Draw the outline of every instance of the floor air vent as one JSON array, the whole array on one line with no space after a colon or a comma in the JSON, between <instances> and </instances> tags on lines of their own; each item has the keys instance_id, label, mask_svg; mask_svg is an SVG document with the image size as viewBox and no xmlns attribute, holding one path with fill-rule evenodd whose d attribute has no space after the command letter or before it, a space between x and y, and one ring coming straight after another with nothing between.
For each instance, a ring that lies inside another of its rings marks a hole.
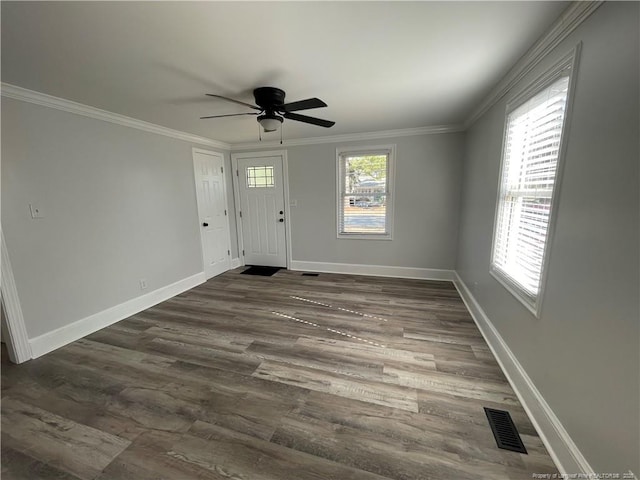
<instances>
[{"instance_id":1,"label":"floor air vent","mask_svg":"<svg viewBox=\"0 0 640 480\"><path fill-rule=\"evenodd\" d=\"M499 448L527 454L526 449L512 420L510 414L506 411L493 409L484 407L484 409L497 444Z\"/></svg>"},{"instance_id":2,"label":"floor air vent","mask_svg":"<svg viewBox=\"0 0 640 480\"><path fill-rule=\"evenodd\" d=\"M311 276L316 277L320 275L317 273L302 273L302 276Z\"/></svg>"}]
</instances>

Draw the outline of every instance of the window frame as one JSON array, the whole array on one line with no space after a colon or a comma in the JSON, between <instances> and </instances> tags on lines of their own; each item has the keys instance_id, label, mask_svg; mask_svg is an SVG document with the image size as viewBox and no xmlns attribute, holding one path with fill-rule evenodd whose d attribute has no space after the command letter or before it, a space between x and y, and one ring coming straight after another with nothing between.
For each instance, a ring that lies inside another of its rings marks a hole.
<instances>
[{"instance_id":1,"label":"window frame","mask_svg":"<svg viewBox=\"0 0 640 480\"><path fill-rule=\"evenodd\" d=\"M511 99L506 105L501 154L494 217L492 241L490 255L489 273L511 294L531 312L536 318L540 317L546 286L548 268L555 228L567 146L572 116L572 110L579 56L581 45L579 42L575 48ZM567 73L569 78L565 114L563 121L556 170L549 209L548 226L546 234L541 265L539 288L537 294L533 296L520 287L507 273L495 266L498 227L507 140L507 135L509 127L509 115L515 110Z\"/></svg>"},{"instance_id":2,"label":"window frame","mask_svg":"<svg viewBox=\"0 0 640 480\"><path fill-rule=\"evenodd\" d=\"M387 145L371 145L347 147L340 147L336 148L336 194L334 197L336 201L336 230L338 239L377 240L393 240L394 224L394 199L395 193L394 189L396 156L396 144L389 144ZM352 155L387 155L387 186L385 219L386 233L346 233L340 231L340 217L342 205L343 191L342 193L343 183L341 168L342 158L345 154Z\"/></svg>"}]
</instances>

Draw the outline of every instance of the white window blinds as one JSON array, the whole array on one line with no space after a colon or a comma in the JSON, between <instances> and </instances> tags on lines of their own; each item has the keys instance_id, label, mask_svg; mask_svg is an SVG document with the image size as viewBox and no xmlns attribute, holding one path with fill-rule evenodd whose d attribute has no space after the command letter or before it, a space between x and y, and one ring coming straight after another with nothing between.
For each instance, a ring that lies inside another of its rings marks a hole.
<instances>
[{"instance_id":1,"label":"white window blinds","mask_svg":"<svg viewBox=\"0 0 640 480\"><path fill-rule=\"evenodd\" d=\"M492 271L507 280L531 304L535 303L540 287L549 229L552 200L558 164L560 146L566 110L569 84L569 71L565 70L560 77L510 112L507 117L503 158L492 255Z\"/></svg>"}]
</instances>

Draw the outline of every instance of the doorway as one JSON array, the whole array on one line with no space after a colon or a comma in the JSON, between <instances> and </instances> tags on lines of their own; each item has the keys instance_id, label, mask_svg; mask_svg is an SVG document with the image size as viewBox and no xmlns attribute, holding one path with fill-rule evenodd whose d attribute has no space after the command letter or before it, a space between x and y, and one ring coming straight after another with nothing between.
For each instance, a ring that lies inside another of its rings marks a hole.
<instances>
[{"instance_id":1,"label":"doorway","mask_svg":"<svg viewBox=\"0 0 640 480\"><path fill-rule=\"evenodd\" d=\"M221 153L193 148L194 171L196 186L197 203L202 247L204 272L207 279L220 274L230 269L231 264L230 257L230 232L228 218L228 212L226 186L224 171L224 157Z\"/></svg>"},{"instance_id":2,"label":"doorway","mask_svg":"<svg viewBox=\"0 0 640 480\"><path fill-rule=\"evenodd\" d=\"M234 191L236 195L238 235L241 254L244 258L244 264L249 265L288 267L290 260L290 236L286 152L281 150L273 152L257 152L237 154L232 155L234 174Z\"/></svg>"}]
</instances>

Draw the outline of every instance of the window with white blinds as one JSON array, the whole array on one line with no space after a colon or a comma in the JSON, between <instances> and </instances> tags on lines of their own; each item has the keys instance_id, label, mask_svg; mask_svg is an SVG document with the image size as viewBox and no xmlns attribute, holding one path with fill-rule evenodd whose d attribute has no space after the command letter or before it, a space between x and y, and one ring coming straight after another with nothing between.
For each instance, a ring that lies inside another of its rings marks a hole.
<instances>
[{"instance_id":1,"label":"window with white blinds","mask_svg":"<svg viewBox=\"0 0 640 480\"><path fill-rule=\"evenodd\" d=\"M541 285L549 236L552 209L557 176L563 130L565 124L570 78L570 68L563 68L552 79L507 111L500 182L494 231L491 265L491 273L534 313L538 313Z\"/></svg>"},{"instance_id":2,"label":"window with white blinds","mask_svg":"<svg viewBox=\"0 0 640 480\"><path fill-rule=\"evenodd\" d=\"M393 168L394 146L377 147L337 150L337 175L338 179L337 192L337 232L339 238L380 239L392 239L392 207L391 189Z\"/></svg>"}]
</instances>

